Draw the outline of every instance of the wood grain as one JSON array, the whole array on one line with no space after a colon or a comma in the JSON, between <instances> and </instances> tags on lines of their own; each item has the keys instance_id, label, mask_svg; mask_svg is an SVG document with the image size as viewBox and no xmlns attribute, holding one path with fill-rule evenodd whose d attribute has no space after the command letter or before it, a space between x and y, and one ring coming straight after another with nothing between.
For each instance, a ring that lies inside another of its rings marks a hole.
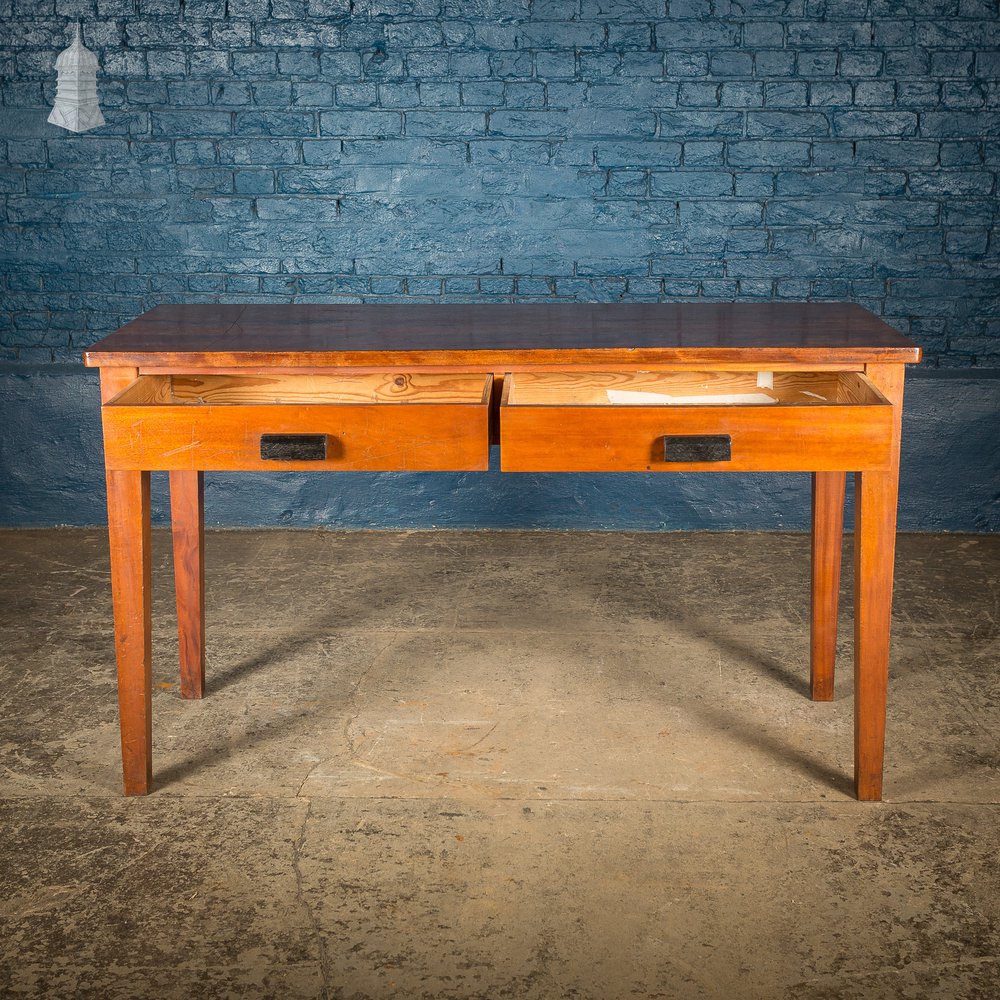
<instances>
[{"instance_id":1,"label":"wood grain","mask_svg":"<svg viewBox=\"0 0 1000 1000\"><path fill-rule=\"evenodd\" d=\"M151 658L150 476L148 472L108 470L107 484L111 577L114 614L124 791L126 795L144 795L150 790L152 777Z\"/></svg>"},{"instance_id":2,"label":"wood grain","mask_svg":"<svg viewBox=\"0 0 1000 1000\"><path fill-rule=\"evenodd\" d=\"M517 376L506 379L500 417L501 469L513 472L538 471L842 471L888 468L892 435L892 408L888 404L792 406L652 406L522 405L510 404ZM732 459L724 462L665 463L662 443L665 435L730 435Z\"/></svg>"},{"instance_id":3,"label":"wood grain","mask_svg":"<svg viewBox=\"0 0 1000 1000\"><path fill-rule=\"evenodd\" d=\"M811 639L810 650L811 696L813 701L828 701L833 700L838 622L839 594L843 540L843 527L846 475L842 472L816 472L812 477L811 580Z\"/></svg>"},{"instance_id":4,"label":"wood grain","mask_svg":"<svg viewBox=\"0 0 1000 1000\"><path fill-rule=\"evenodd\" d=\"M138 375L138 369L131 367L103 367L100 372L101 398L102 404L106 404L121 392L136 382Z\"/></svg>"},{"instance_id":5,"label":"wood grain","mask_svg":"<svg viewBox=\"0 0 1000 1000\"><path fill-rule=\"evenodd\" d=\"M487 401L490 388L489 379L485 373L445 373L431 374L393 371L363 374L351 373L244 375L188 374L141 376L111 401L115 406L145 406L171 404L214 405L241 405L256 404L283 405L404 403L410 404L459 403L481 404Z\"/></svg>"},{"instance_id":6,"label":"wood grain","mask_svg":"<svg viewBox=\"0 0 1000 1000\"><path fill-rule=\"evenodd\" d=\"M903 364L920 359L919 347L858 306L827 303L689 303L681 304L386 306L162 306L142 316L87 351L86 362L101 367L125 793L144 794L151 784L149 469L170 469L184 697L204 691L203 469L486 469L489 439L499 425L502 468L507 471L814 471L812 690L815 698L832 697L844 471L857 471L855 549L855 786L859 799L881 798ZM327 461L269 462L259 458L262 434L325 434ZM723 435L731 438L731 461L664 463L663 436ZM662 391L666 385L685 405L627 399L629 393ZM719 402L716 396L771 392L774 403ZM775 372L772 391L756 384L758 370Z\"/></svg>"},{"instance_id":7,"label":"wood grain","mask_svg":"<svg viewBox=\"0 0 1000 1000\"><path fill-rule=\"evenodd\" d=\"M851 372L770 372L772 386L758 385L757 372L709 371L684 371L675 373L623 372L517 372L511 374L511 387L507 395L508 406L529 405L620 406L627 405L739 405L741 399L748 396L760 397L759 405L785 405L812 406L885 404L885 400L863 375Z\"/></svg>"},{"instance_id":8,"label":"wood grain","mask_svg":"<svg viewBox=\"0 0 1000 1000\"><path fill-rule=\"evenodd\" d=\"M202 471L175 471L169 474L176 603L178 626L180 670L180 694L183 699L199 699L203 697L205 684L205 572L204 549L204 476Z\"/></svg>"},{"instance_id":9,"label":"wood grain","mask_svg":"<svg viewBox=\"0 0 1000 1000\"><path fill-rule=\"evenodd\" d=\"M828 365L919 361L920 348L869 312L851 303L780 303L411 304L357 305L173 305L156 307L85 351L87 365L292 368L409 368L415 366L472 366L487 370L518 365L557 364L572 354L575 366L614 370L616 365L705 364L710 367L728 363Z\"/></svg>"},{"instance_id":10,"label":"wood grain","mask_svg":"<svg viewBox=\"0 0 1000 1000\"><path fill-rule=\"evenodd\" d=\"M872 366L865 370L869 378L893 403L893 437L889 469L885 471L864 471L855 476L855 528L854 551L855 601L854 613L855 663L855 788L858 800L878 801L882 798L892 596L893 584L903 383L903 368L899 366Z\"/></svg>"},{"instance_id":11,"label":"wood grain","mask_svg":"<svg viewBox=\"0 0 1000 1000\"><path fill-rule=\"evenodd\" d=\"M270 405L109 405L104 407L105 460L108 468L200 471L205 470L360 470L383 471L476 470L488 467L489 403L474 404ZM323 461L270 461L260 458L260 438L266 434L327 434L327 459Z\"/></svg>"}]
</instances>

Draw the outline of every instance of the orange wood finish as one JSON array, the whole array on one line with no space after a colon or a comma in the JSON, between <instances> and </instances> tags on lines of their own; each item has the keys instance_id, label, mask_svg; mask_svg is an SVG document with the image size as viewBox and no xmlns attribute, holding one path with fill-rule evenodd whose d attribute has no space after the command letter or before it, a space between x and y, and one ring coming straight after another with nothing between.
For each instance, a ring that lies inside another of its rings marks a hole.
<instances>
[{"instance_id":1,"label":"orange wood finish","mask_svg":"<svg viewBox=\"0 0 1000 1000\"><path fill-rule=\"evenodd\" d=\"M114 613L124 791L126 795L144 795L150 790L152 777L151 662L151 601L150 476L148 472L108 470L107 477L111 578Z\"/></svg>"},{"instance_id":2,"label":"orange wood finish","mask_svg":"<svg viewBox=\"0 0 1000 1000\"><path fill-rule=\"evenodd\" d=\"M204 476L202 471L172 471L169 476L177 617L178 622L181 698L198 699L203 698L205 681L205 605L204 590L205 570L204 547Z\"/></svg>"},{"instance_id":3,"label":"orange wood finish","mask_svg":"<svg viewBox=\"0 0 1000 1000\"><path fill-rule=\"evenodd\" d=\"M889 468L892 434L892 407L879 396L863 403L787 405L616 405L580 403L518 404L518 373L506 378L500 417L502 471L829 471ZM664 459L663 440L664 436L730 435L732 455L729 461L668 463ZM555 401L573 397L554 382L552 396ZM535 386L526 396L534 401L547 395ZM589 398L582 391L577 398Z\"/></svg>"},{"instance_id":4,"label":"orange wood finish","mask_svg":"<svg viewBox=\"0 0 1000 1000\"><path fill-rule=\"evenodd\" d=\"M489 402L473 404L442 404L426 405L386 404L329 406L323 405L152 405L136 406L107 404L104 412L105 458L108 468L184 470L256 470L267 471L372 470L377 471L484 470L488 467ZM271 434L322 434L327 436L327 457L322 460L270 460L260 457L261 436Z\"/></svg>"},{"instance_id":5,"label":"orange wood finish","mask_svg":"<svg viewBox=\"0 0 1000 1000\"><path fill-rule=\"evenodd\" d=\"M488 402L491 389L488 378L482 373L419 373L380 371L375 373L270 373L144 375L111 400L112 405L221 405L418 404L480 404Z\"/></svg>"},{"instance_id":6,"label":"orange wood finish","mask_svg":"<svg viewBox=\"0 0 1000 1000\"><path fill-rule=\"evenodd\" d=\"M894 565L900 441L904 374L901 366L879 365L866 368L869 378L894 405L893 450L891 468L886 472L863 471L855 474L855 533L854 537L855 617L854 642L855 670L855 789L858 800L879 801L882 796L890 631Z\"/></svg>"},{"instance_id":7,"label":"orange wood finish","mask_svg":"<svg viewBox=\"0 0 1000 1000\"><path fill-rule=\"evenodd\" d=\"M811 696L814 701L829 701L833 700L838 620L839 593L842 553L846 474L842 472L815 472L812 478L811 580L812 584L811 619Z\"/></svg>"},{"instance_id":8,"label":"orange wood finish","mask_svg":"<svg viewBox=\"0 0 1000 1000\"><path fill-rule=\"evenodd\" d=\"M559 372L545 371L519 372L512 374L506 400L507 405L559 406L710 405L801 406L886 404L886 400L862 374L850 372L777 372L697 371L685 369L671 372Z\"/></svg>"},{"instance_id":9,"label":"orange wood finish","mask_svg":"<svg viewBox=\"0 0 1000 1000\"><path fill-rule=\"evenodd\" d=\"M919 360L919 347L858 306L808 303L706 304L675 305L273 306L162 306L145 314L90 349L85 361L101 369L125 793L144 794L151 784L149 469L170 470L183 697L199 697L204 691L204 598L203 469L485 469L490 439L500 441L504 470L806 470L814 473L812 565L812 694L818 701L832 696L845 471L856 472L855 601L855 788L859 800L881 797L903 364ZM722 463L663 463L664 435L731 435L732 459ZM327 434L328 460L271 462L260 458L260 435ZM720 392L743 393L759 371L773 372L774 399L761 406L709 400ZM650 405L606 394L660 390L671 385L675 400Z\"/></svg>"},{"instance_id":10,"label":"orange wood finish","mask_svg":"<svg viewBox=\"0 0 1000 1000\"><path fill-rule=\"evenodd\" d=\"M193 369L229 367L288 368L403 368L438 366L487 371L542 365L615 370L616 366L752 364L757 366L787 364L816 368L830 363L862 365L880 361L902 363L919 361L919 347L855 304L786 302L782 303L688 303L391 305L163 305L143 315L85 351L87 365Z\"/></svg>"},{"instance_id":11,"label":"orange wood finish","mask_svg":"<svg viewBox=\"0 0 1000 1000\"><path fill-rule=\"evenodd\" d=\"M126 367L106 367L101 369L100 375L101 383L101 397L102 405L106 404L126 388L135 383L138 378L138 369Z\"/></svg>"}]
</instances>

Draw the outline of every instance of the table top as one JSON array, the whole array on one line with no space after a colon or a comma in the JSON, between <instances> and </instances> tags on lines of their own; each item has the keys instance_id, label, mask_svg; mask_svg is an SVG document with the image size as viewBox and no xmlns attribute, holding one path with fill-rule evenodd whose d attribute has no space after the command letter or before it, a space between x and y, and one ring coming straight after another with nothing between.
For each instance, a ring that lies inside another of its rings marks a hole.
<instances>
[{"instance_id":1,"label":"table top","mask_svg":"<svg viewBox=\"0 0 1000 1000\"><path fill-rule=\"evenodd\" d=\"M486 368L511 365L591 365L722 364L825 364L908 363L919 361L921 348L857 304L786 302L734 303L682 303L296 304L180 304L155 307L89 348L84 355L86 365L152 368L472 366Z\"/></svg>"}]
</instances>

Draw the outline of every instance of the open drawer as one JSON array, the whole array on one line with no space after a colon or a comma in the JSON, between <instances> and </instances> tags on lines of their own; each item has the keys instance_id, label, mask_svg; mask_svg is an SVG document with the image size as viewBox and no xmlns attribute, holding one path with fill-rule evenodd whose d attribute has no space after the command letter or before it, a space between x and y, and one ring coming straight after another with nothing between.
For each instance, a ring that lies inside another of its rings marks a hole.
<instances>
[{"instance_id":1,"label":"open drawer","mask_svg":"<svg viewBox=\"0 0 1000 1000\"><path fill-rule=\"evenodd\" d=\"M307 375L143 375L103 406L106 463L109 469L172 470L478 470L487 468L492 374L373 373L369 374L338 373Z\"/></svg>"},{"instance_id":2,"label":"open drawer","mask_svg":"<svg viewBox=\"0 0 1000 1000\"><path fill-rule=\"evenodd\" d=\"M663 373L575 373L519 372L505 375L500 421L501 467L505 471L859 471L889 468L893 430L893 407L862 374L855 372L679 372Z\"/></svg>"}]
</instances>

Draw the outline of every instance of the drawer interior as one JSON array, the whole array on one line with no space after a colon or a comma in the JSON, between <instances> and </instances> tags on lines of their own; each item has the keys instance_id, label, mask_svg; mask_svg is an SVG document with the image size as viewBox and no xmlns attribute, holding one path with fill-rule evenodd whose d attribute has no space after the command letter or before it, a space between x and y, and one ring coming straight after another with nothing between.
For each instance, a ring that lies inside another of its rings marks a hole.
<instances>
[{"instance_id":1,"label":"drawer interior","mask_svg":"<svg viewBox=\"0 0 1000 1000\"><path fill-rule=\"evenodd\" d=\"M704 372L679 371L666 373L630 372L519 372L505 376L505 404L509 406L771 406L889 405L887 399L859 372Z\"/></svg>"},{"instance_id":2,"label":"drawer interior","mask_svg":"<svg viewBox=\"0 0 1000 1000\"><path fill-rule=\"evenodd\" d=\"M492 387L492 375L480 373L415 373L382 372L364 373L237 375L188 374L144 375L108 402L112 406L179 405L226 405L437 404L467 404L482 405L488 403Z\"/></svg>"}]
</instances>

